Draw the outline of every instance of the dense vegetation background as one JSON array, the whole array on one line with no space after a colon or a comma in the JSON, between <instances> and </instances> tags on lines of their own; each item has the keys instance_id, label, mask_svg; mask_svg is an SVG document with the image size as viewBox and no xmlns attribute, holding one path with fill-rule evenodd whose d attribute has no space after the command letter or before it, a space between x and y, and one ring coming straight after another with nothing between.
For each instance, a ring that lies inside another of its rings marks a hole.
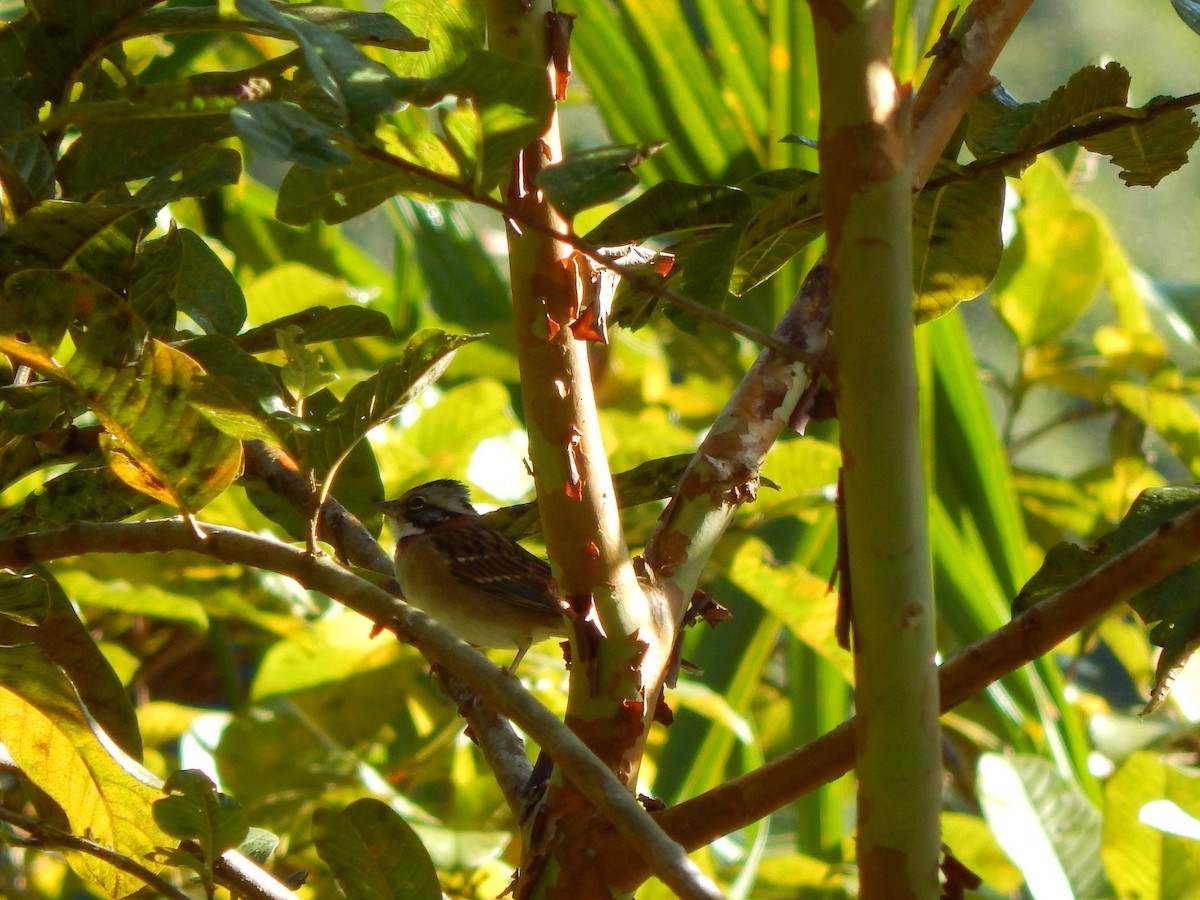
<instances>
[{"instance_id":1,"label":"dense vegetation background","mask_svg":"<svg viewBox=\"0 0 1200 900\"><path fill-rule=\"evenodd\" d=\"M498 23L527 23L519 2L392 0L382 5L33 1L0 3L0 284L0 745L1 895L13 897L129 896L157 871L178 890L286 896L280 885L245 883L217 854L238 846L300 896L494 897L512 881L580 897L620 890L667 897L673 869L638 860L622 827L586 830L558 774L541 818L530 817L499 710L552 750L571 784L573 751L520 702L518 685L469 667L445 639L387 606L378 500L435 477L467 480L492 521L537 549L576 530L538 526L527 456L546 487L546 440L526 405L550 383L530 357L524 277L559 278L523 241L568 228L580 247L644 246L613 299L581 295L603 322L574 332L591 367L600 431L581 440L618 475L623 541L675 587L662 557L672 534L706 546L701 584L733 617L686 630L682 655L699 667L666 692L671 726L584 715L588 669L544 643L521 664L520 684L602 755L605 766L669 809L657 819L728 897L845 897L859 894L850 732L824 737L853 713L853 657L837 643L839 425L813 391L793 390L808 428L766 440L756 500L753 471L712 476L722 492L694 491L698 443L713 423L756 422L729 398L764 389L762 359L819 382L822 371L792 330L759 355L823 251L816 51L807 5L771 0L748 3L576 0L569 90L558 111L568 162L536 181L563 217L519 205L511 162L552 120L543 69L497 45ZM1197 632L1193 487L1200 468L1200 419L1194 406L1200 298L1192 165L1195 3L1036 4L993 70L1012 97L991 90L970 108L914 208L915 355L939 659L950 659L1027 609L1024 649L959 660L937 749L945 769L940 819L946 896L1186 898L1200 885L1199 679L1182 669ZM892 45L898 78L918 86L996 11L963 10L951 36L950 2L897 3ZM371 619L416 640L429 657L486 693L479 710L437 679L414 646L374 632ZM1085 610L1060 617L1064 596Z\"/></svg>"}]
</instances>

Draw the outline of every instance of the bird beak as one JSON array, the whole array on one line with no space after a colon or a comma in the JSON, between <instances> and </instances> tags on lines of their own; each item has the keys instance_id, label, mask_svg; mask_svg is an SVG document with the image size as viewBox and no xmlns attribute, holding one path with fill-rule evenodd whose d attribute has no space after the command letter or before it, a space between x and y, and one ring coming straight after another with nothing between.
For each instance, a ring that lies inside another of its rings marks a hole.
<instances>
[{"instance_id":1,"label":"bird beak","mask_svg":"<svg viewBox=\"0 0 1200 900\"><path fill-rule=\"evenodd\" d=\"M399 500L390 500L392 501L378 502L373 503L372 506L381 511L387 516L394 518L398 518L400 513Z\"/></svg>"}]
</instances>

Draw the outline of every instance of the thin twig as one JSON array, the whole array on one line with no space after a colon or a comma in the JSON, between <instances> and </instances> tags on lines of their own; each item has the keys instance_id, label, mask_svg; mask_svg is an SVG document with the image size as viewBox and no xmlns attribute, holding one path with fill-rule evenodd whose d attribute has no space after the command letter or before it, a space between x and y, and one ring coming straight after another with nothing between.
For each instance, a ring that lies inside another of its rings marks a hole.
<instances>
[{"instance_id":1,"label":"thin twig","mask_svg":"<svg viewBox=\"0 0 1200 900\"><path fill-rule=\"evenodd\" d=\"M925 189L930 190L956 183L975 179L986 173L1028 160L1054 149L1123 128L1149 122L1162 115L1200 105L1200 91L1182 96L1151 103L1142 110L1143 116L1133 117L1119 113L1106 113L1095 121L1082 125L1069 126L1052 137L1030 147L978 160L964 166L958 171L947 173L927 182Z\"/></svg>"},{"instance_id":2,"label":"thin twig","mask_svg":"<svg viewBox=\"0 0 1200 900\"><path fill-rule=\"evenodd\" d=\"M81 852L96 858L138 879L164 896L179 900L191 900L189 895L175 887L152 871L131 858L87 839L60 830L35 819L21 815L0 807L0 819L32 835L31 844L41 849L66 849Z\"/></svg>"}]
</instances>

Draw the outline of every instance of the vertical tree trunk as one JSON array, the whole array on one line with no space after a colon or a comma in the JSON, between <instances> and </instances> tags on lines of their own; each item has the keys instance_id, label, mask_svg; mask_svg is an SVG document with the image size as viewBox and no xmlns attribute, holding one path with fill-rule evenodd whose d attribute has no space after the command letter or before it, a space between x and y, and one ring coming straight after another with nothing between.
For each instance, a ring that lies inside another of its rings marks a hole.
<instances>
[{"instance_id":1,"label":"vertical tree trunk","mask_svg":"<svg viewBox=\"0 0 1200 900\"><path fill-rule=\"evenodd\" d=\"M914 355L911 274L911 196L909 96L898 88L890 64L892 13L890 3L854 0L838 3L810 0L815 26L821 98L820 158L832 285L833 379L841 430L848 583L851 593L856 679L858 780L858 851L863 898L936 898L941 782L933 606Z\"/></svg>"}]
</instances>

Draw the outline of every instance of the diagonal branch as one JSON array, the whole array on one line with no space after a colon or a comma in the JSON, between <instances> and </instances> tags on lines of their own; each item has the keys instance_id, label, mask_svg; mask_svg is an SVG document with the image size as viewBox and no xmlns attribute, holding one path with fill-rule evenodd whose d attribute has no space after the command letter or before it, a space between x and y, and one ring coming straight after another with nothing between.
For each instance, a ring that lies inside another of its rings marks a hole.
<instances>
[{"instance_id":1,"label":"diagonal branch","mask_svg":"<svg viewBox=\"0 0 1200 900\"><path fill-rule=\"evenodd\" d=\"M82 523L51 531L0 539L0 566L15 568L87 553L147 553L183 550L205 554L227 563L237 563L290 576L306 588L322 592L416 646L432 662L452 671L485 701L533 736L576 788L636 850L648 869L684 898L710 900L712 893L696 879L694 865L596 756L558 718L485 657L418 610L404 603L326 558L314 557L299 548L223 526L202 523L200 535L180 518L115 524Z\"/></svg>"},{"instance_id":2,"label":"diagonal branch","mask_svg":"<svg viewBox=\"0 0 1200 900\"><path fill-rule=\"evenodd\" d=\"M1200 560L1200 507L1161 524L1153 533L1070 586L1034 606L999 629L955 654L939 668L940 709L943 714L978 694L994 682L1047 653L1134 596L1182 568ZM854 767L856 718L852 718L821 737L753 771L733 779L709 791L655 814L655 819L667 833L689 850L700 848L719 837L751 824L850 771ZM639 884L649 873L625 870L618 884ZM598 859L623 859L621 852L597 852Z\"/></svg>"},{"instance_id":3,"label":"diagonal branch","mask_svg":"<svg viewBox=\"0 0 1200 900\"><path fill-rule=\"evenodd\" d=\"M154 872L126 855L114 851L95 842L61 830L35 819L27 817L0 807L0 820L18 828L32 836L29 841L21 844L42 849L60 849L77 851L94 857L140 880L163 896L177 900L190 900L189 895L172 885Z\"/></svg>"}]
</instances>

